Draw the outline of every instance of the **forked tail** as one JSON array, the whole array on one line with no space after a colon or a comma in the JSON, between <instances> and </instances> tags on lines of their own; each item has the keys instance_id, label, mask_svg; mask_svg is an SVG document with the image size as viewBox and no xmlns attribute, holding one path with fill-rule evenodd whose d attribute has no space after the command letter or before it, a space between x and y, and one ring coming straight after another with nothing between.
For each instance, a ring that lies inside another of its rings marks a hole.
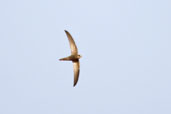
<instances>
[{"instance_id":1,"label":"forked tail","mask_svg":"<svg viewBox=\"0 0 171 114\"><path fill-rule=\"evenodd\" d=\"M69 57L65 57L65 58L58 59L61 61L70 61L70 58Z\"/></svg>"}]
</instances>

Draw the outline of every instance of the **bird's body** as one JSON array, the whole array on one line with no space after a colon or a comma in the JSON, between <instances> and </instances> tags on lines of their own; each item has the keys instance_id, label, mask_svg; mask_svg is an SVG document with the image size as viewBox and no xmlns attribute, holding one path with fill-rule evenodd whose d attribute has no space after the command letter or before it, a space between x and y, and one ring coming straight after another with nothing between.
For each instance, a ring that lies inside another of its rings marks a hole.
<instances>
[{"instance_id":1,"label":"bird's body","mask_svg":"<svg viewBox=\"0 0 171 114\"><path fill-rule=\"evenodd\" d=\"M74 86L77 84L79 76L80 66L79 59L82 57L78 54L78 50L76 45L72 37L69 32L65 30L65 32L68 38L70 45L71 51L71 55L67 57L59 59L61 61L72 61L73 62L74 70Z\"/></svg>"}]
</instances>

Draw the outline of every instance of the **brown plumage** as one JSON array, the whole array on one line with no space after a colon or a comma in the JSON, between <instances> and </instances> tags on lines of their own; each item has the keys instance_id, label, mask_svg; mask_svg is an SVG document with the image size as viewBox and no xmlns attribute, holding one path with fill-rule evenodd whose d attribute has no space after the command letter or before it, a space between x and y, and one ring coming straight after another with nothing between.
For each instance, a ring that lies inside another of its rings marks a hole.
<instances>
[{"instance_id":1,"label":"brown plumage","mask_svg":"<svg viewBox=\"0 0 171 114\"><path fill-rule=\"evenodd\" d=\"M70 56L64 58L58 59L61 61L72 61L73 62L74 74L74 82L73 86L75 86L77 83L79 78L80 66L79 59L82 57L78 54L78 50L76 45L71 35L68 31L65 30L65 32L68 38L70 44L71 54Z\"/></svg>"}]
</instances>

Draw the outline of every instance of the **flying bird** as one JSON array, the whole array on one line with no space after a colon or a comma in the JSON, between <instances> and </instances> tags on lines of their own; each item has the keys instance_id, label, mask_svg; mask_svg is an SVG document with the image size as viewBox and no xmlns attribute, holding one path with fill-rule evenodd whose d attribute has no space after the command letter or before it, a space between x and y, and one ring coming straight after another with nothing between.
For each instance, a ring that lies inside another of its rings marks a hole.
<instances>
[{"instance_id":1,"label":"flying bird","mask_svg":"<svg viewBox=\"0 0 171 114\"><path fill-rule=\"evenodd\" d=\"M82 56L78 54L78 50L74 40L73 39L71 35L68 31L64 30L68 38L70 46L71 51L71 55L67 57L59 59L61 61L72 61L74 70L74 82L73 86L75 86L77 84L79 77L80 68L80 64L79 60L81 57Z\"/></svg>"}]
</instances>

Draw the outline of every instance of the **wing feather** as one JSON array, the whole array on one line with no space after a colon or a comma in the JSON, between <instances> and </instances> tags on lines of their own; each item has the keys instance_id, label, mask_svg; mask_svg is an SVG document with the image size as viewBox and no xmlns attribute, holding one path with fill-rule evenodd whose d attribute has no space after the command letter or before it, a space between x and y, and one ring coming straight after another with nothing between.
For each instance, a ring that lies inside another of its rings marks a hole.
<instances>
[{"instance_id":1,"label":"wing feather","mask_svg":"<svg viewBox=\"0 0 171 114\"><path fill-rule=\"evenodd\" d=\"M74 85L73 85L74 87L77 83L79 78L80 66L79 59L78 61L74 61L73 63L74 71Z\"/></svg>"},{"instance_id":2,"label":"wing feather","mask_svg":"<svg viewBox=\"0 0 171 114\"><path fill-rule=\"evenodd\" d=\"M78 50L74 40L73 39L71 35L68 31L65 30L65 32L68 38L70 44L71 52L72 55L78 54Z\"/></svg>"}]
</instances>

